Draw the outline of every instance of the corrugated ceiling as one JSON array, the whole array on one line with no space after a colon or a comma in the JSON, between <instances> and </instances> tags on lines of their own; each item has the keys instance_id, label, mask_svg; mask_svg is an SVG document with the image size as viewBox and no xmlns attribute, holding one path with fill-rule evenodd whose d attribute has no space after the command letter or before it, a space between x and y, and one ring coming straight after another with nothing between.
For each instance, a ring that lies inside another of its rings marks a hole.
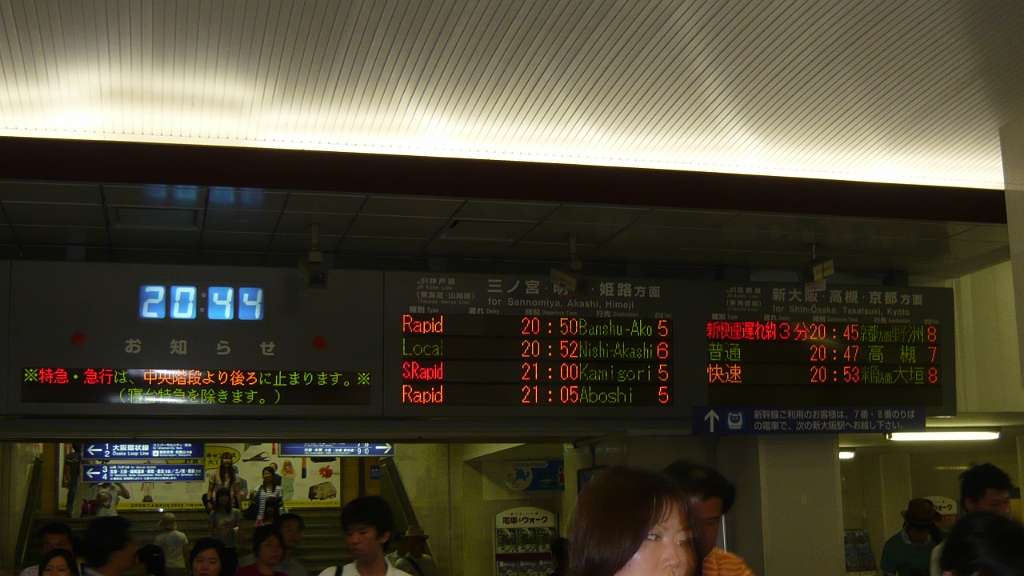
<instances>
[{"instance_id":1,"label":"corrugated ceiling","mask_svg":"<svg viewBox=\"0 0 1024 576\"><path fill-rule=\"evenodd\" d=\"M495 158L1002 188L998 127L1024 112L1024 3L1011 1L873 0L738 2L486 1L148 1L0 1L0 134L305 148L480 158Z\"/></svg>"}]
</instances>

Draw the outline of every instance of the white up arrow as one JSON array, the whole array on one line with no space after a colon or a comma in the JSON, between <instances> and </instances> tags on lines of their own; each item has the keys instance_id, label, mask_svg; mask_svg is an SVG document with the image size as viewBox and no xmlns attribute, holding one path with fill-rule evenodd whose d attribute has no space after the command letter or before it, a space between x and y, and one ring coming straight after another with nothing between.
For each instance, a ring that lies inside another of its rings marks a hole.
<instances>
[{"instance_id":1,"label":"white up arrow","mask_svg":"<svg viewBox=\"0 0 1024 576\"><path fill-rule=\"evenodd\" d=\"M719 420L720 418L712 408L704 418L704 420L709 421L710 432L714 434L715 428L715 421Z\"/></svg>"}]
</instances>

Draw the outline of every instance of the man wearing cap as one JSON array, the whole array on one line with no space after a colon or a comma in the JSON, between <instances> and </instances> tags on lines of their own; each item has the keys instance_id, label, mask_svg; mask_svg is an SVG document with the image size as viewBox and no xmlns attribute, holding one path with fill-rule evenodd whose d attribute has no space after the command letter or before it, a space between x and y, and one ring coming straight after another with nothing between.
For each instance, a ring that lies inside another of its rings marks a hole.
<instances>
[{"instance_id":1,"label":"man wearing cap","mask_svg":"<svg viewBox=\"0 0 1024 576\"><path fill-rule=\"evenodd\" d=\"M395 567L414 576L439 576L439 570L432 557L424 553L427 538L429 537L419 525L412 525L407 530L402 538L408 551L406 555L397 560Z\"/></svg>"},{"instance_id":2,"label":"man wearing cap","mask_svg":"<svg viewBox=\"0 0 1024 576\"><path fill-rule=\"evenodd\" d=\"M167 576L185 576L187 572L186 567L188 563L189 553L187 536L177 529L176 518L173 513L168 512L163 514L158 523L158 528L163 531L154 539L154 544L163 549Z\"/></svg>"},{"instance_id":3,"label":"man wearing cap","mask_svg":"<svg viewBox=\"0 0 1024 576\"><path fill-rule=\"evenodd\" d=\"M880 563L880 568L885 576L928 576L930 555L937 543L933 535L937 534L937 527L935 523L941 517L929 499L913 499L908 504L908 508L901 513L905 521L903 529L888 540L883 547Z\"/></svg>"}]
</instances>

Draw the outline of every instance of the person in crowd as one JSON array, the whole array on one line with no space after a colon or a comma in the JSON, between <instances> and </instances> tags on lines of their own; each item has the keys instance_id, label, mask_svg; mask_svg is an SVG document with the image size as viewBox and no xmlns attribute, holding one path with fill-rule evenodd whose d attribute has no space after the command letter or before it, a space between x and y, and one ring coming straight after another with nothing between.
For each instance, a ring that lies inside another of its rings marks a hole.
<instances>
[{"instance_id":1,"label":"person in crowd","mask_svg":"<svg viewBox=\"0 0 1024 576\"><path fill-rule=\"evenodd\" d=\"M193 546L188 562L191 576L232 576L233 572L229 573L224 569L225 549L223 544L220 540L215 538L205 537L198 540Z\"/></svg>"},{"instance_id":2,"label":"person in crowd","mask_svg":"<svg viewBox=\"0 0 1024 576\"><path fill-rule=\"evenodd\" d=\"M72 551L62 548L54 548L43 555L38 565L34 566L36 572L42 576L81 576L81 570L76 558Z\"/></svg>"},{"instance_id":3,"label":"person in crowd","mask_svg":"<svg viewBox=\"0 0 1024 576\"><path fill-rule=\"evenodd\" d=\"M907 510L901 512L904 519L904 527L884 544L879 564L883 574L887 576L928 576L930 554L937 544L933 536L936 529L935 523L942 517L935 509L931 501L926 499L914 499L909 501Z\"/></svg>"},{"instance_id":4,"label":"person in crowd","mask_svg":"<svg viewBox=\"0 0 1024 576\"><path fill-rule=\"evenodd\" d=\"M1004 516L991 511L980 511L970 513L960 520L951 530L940 557L940 566L942 576L1018 576L1024 573L1024 527L1019 523Z\"/></svg>"},{"instance_id":5,"label":"person in crowd","mask_svg":"<svg viewBox=\"0 0 1024 576\"><path fill-rule=\"evenodd\" d=\"M1008 474L991 463L977 464L960 474L960 506L963 513L986 511L1008 516L1010 509L1010 494L1014 487ZM930 561L930 576L941 576L942 572L940 566L939 559L945 546L944 541L933 549Z\"/></svg>"},{"instance_id":6,"label":"person in crowd","mask_svg":"<svg viewBox=\"0 0 1024 576\"><path fill-rule=\"evenodd\" d=\"M168 512L163 514L158 523L158 528L163 531L155 537L154 544L162 549L166 559L167 576L186 576L187 572L186 568L189 555L187 535L177 529L176 516L172 513Z\"/></svg>"},{"instance_id":7,"label":"person in crowd","mask_svg":"<svg viewBox=\"0 0 1024 576\"><path fill-rule=\"evenodd\" d=\"M565 576L567 567L567 539L563 537L555 538L549 545L553 570L550 576Z\"/></svg>"},{"instance_id":8,"label":"person in crowd","mask_svg":"<svg viewBox=\"0 0 1024 576\"><path fill-rule=\"evenodd\" d=\"M130 535L131 522L118 516L108 516L94 519L88 526L83 537L86 554L86 563L85 576L122 576L135 567L135 557L136 547Z\"/></svg>"},{"instance_id":9,"label":"person in crowd","mask_svg":"<svg viewBox=\"0 0 1024 576\"><path fill-rule=\"evenodd\" d=\"M342 511L342 526L346 536L346 541L355 560L343 567L330 567L321 572L319 576L411 576L385 561L385 553L394 529L394 518L391 508L381 496L367 496L354 499L346 504Z\"/></svg>"},{"instance_id":10,"label":"person in crowd","mask_svg":"<svg viewBox=\"0 0 1024 576\"><path fill-rule=\"evenodd\" d=\"M682 493L672 480L657 472L619 466L611 468L596 476L580 493L575 514L570 525L568 552L569 562L568 573L574 576L692 576L699 573L698 536L692 532L688 506Z\"/></svg>"},{"instance_id":11,"label":"person in crowd","mask_svg":"<svg viewBox=\"0 0 1024 576\"><path fill-rule=\"evenodd\" d=\"M702 572L703 576L753 576L753 572L741 557L717 547L722 518L732 507L736 498L736 487L714 468L685 460L677 460L664 469L663 473L675 482L683 492L693 513L694 528L699 532L701 544Z\"/></svg>"},{"instance_id":12,"label":"person in crowd","mask_svg":"<svg viewBox=\"0 0 1024 576\"><path fill-rule=\"evenodd\" d=\"M275 482L278 486L283 485L283 478L279 472L279 468L276 462L271 462L267 465L273 470L275 477Z\"/></svg>"},{"instance_id":13,"label":"person in crowd","mask_svg":"<svg viewBox=\"0 0 1024 576\"><path fill-rule=\"evenodd\" d=\"M280 563L275 567L275 571L283 573L289 576L308 576L308 570L297 558L298 550L302 542L302 534L306 524L300 515L292 513L280 515L277 522L277 526L283 537L284 554Z\"/></svg>"},{"instance_id":14,"label":"person in crowd","mask_svg":"<svg viewBox=\"0 0 1024 576\"><path fill-rule=\"evenodd\" d=\"M215 496L215 508L209 515L210 520L208 534L211 537L221 542L222 548L218 550L219 559L225 576L233 575L238 566L240 551L238 547L238 542L244 542L241 524L242 516L240 511L232 505L232 492L227 488L219 488Z\"/></svg>"},{"instance_id":15,"label":"person in crowd","mask_svg":"<svg viewBox=\"0 0 1024 576\"><path fill-rule=\"evenodd\" d=\"M167 576L166 567L167 558L163 549L159 546L155 544L148 544L139 547L136 553L137 562L135 571L138 576Z\"/></svg>"},{"instance_id":16,"label":"person in crowd","mask_svg":"<svg viewBox=\"0 0 1024 576\"><path fill-rule=\"evenodd\" d=\"M264 506L263 514L258 517L255 524L256 526L271 525L276 524L282 513L282 499L275 497L271 497L266 499Z\"/></svg>"},{"instance_id":17,"label":"person in crowd","mask_svg":"<svg viewBox=\"0 0 1024 576\"><path fill-rule=\"evenodd\" d=\"M414 576L439 576L439 569L431 556L424 554L426 541L429 537L419 525L412 525L406 531L402 538L406 543L408 553L396 562L395 567Z\"/></svg>"},{"instance_id":18,"label":"person in crowd","mask_svg":"<svg viewBox=\"0 0 1024 576\"><path fill-rule=\"evenodd\" d=\"M252 540L252 548L255 562L236 571L234 576L285 576L280 572L276 571L275 567L282 561L284 553L284 538L276 526L268 525L256 528L253 533Z\"/></svg>"},{"instance_id":19,"label":"person in crowd","mask_svg":"<svg viewBox=\"0 0 1024 576\"><path fill-rule=\"evenodd\" d=\"M237 469L234 465L232 453L224 452L221 456L221 462L219 468L210 473L207 494L202 498L208 514L216 507L216 492L223 488L228 490L231 495L233 507L239 508L239 502L245 495L245 491L241 488L241 484Z\"/></svg>"},{"instance_id":20,"label":"person in crowd","mask_svg":"<svg viewBox=\"0 0 1024 576\"><path fill-rule=\"evenodd\" d=\"M68 490L66 502L66 516L69 518L73 517L76 501L77 491L80 480L82 458L81 451L81 444L72 444L72 451L65 456L62 483Z\"/></svg>"},{"instance_id":21,"label":"person in crowd","mask_svg":"<svg viewBox=\"0 0 1024 576\"><path fill-rule=\"evenodd\" d=\"M62 522L54 522L44 526L38 531L37 536L40 543L41 552L44 556L54 550L60 549L73 551L72 529L66 524ZM39 565L31 565L22 570L19 576L38 576L39 572Z\"/></svg>"},{"instance_id":22,"label":"person in crowd","mask_svg":"<svg viewBox=\"0 0 1024 576\"><path fill-rule=\"evenodd\" d=\"M391 566L397 566L397 561L408 554L408 548L404 539L403 534L399 533L392 538L390 543L394 549L390 552L386 554L385 559Z\"/></svg>"},{"instance_id":23,"label":"person in crowd","mask_svg":"<svg viewBox=\"0 0 1024 576\"><path fill-rule=\"evenodd\" d=\"M98 517L117 516L117 506L121 498L130 499L131 495L127 488L122 483L113 483L106 482L93 485L92 492L90 496L90 504L93 511L93 515Z\"/></svg>"},{"instance_id":24,"label":"person in crowd","mask_svg":"<svg viewBox=\"0 0 1024 576\"><path fill-rule=\"evenodd\" d=\"M282 481L282 487L283 497L286 502L294 499L294 486L296 478L296 473L293 462L290 460L284 460L281 471Z\"/></svg>"},{"instance_id":25,"label":"person in crowd","mask_svg":"<svg viewBox=\"0 0 1024 576\"><path fill-rule=\"evenodd\" d=\"M297 514L288 513L280 516L275 524L281 532L283 538L284 552L281 562L274 567L274 571L282 573L288 576L309 576L306 568L297 558L298 547L301 546L302 532L305 528L304 520ZM242 561L242 566L253 565L256 561L254 554L249 554ZM268 500L268 511L270 504Z\"/></svg>"},{"instance_id":26,"label":"person in crowd","mask_svg":"<svg viewBox=\"0 0 1024 576\"><path fill-rule=\"evenodd\" d=\"M267 499L272 498L282 499L282 490L280 485L276 479L279 478L272 467L268 466L263 468L262 473L262 483L259 488L251 493L250 499L254 505L258 505L257 522L260 522L265 512ZM264 524L261 521L260 525Z\"/></svg>"},{"instance_id":27,"label":"person in crowd","mask_svg":"<svg viewBox=\"0 0 1024 576\"><path fill-rule=\"evenodd\" d=\"M84 539L80 536L74 534L72 537L72 550L80 567L80 572L84 574L84 567L86 559Z\"/></svg>"}]
</instances>

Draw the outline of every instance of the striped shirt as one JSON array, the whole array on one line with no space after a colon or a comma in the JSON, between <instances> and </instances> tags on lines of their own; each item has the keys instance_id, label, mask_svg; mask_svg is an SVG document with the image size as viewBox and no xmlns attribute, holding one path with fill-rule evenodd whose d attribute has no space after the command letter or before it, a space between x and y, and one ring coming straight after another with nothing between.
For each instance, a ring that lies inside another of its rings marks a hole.
<instances>
[{"instance_id":1,"label":"striped shirt","mask_svg":"<svg viewBox=\"0 0 1024 576\"><path fill-rule=\"evenodd\" d=\"M716 547L703 559L702 570L703 576L754 576L754 574L741 557Z\"/></svg>"}]
</instances>

